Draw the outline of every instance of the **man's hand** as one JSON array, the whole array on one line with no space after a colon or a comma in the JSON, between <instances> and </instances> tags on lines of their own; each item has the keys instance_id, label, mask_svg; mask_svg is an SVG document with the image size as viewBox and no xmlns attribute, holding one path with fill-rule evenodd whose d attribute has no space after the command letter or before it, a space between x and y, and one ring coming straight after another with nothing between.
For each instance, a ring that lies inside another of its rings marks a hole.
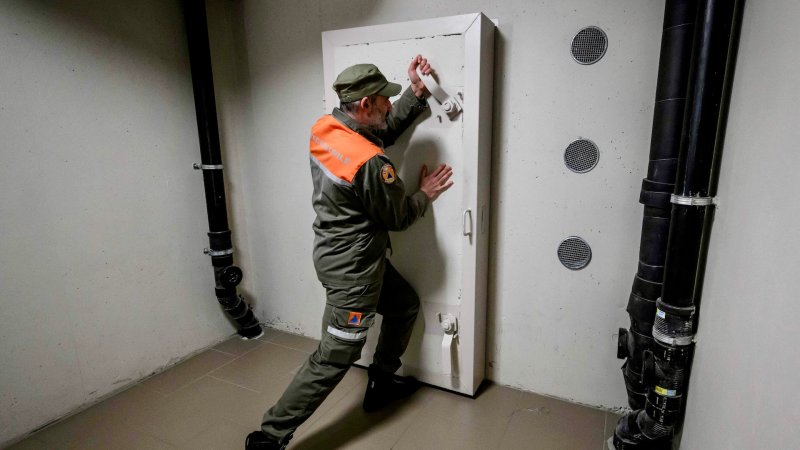
<instances>
[{"instance_id":1,"label":"man's hand","mask_svg":"<svg viewBox=\"0 0 800 450\"><path fill-rule=\"evenodd\" d=\"M450 178L453 172L451 167L441 163L432 173L428 174L428 169L426 165L423 165L421 169L420 182L420 190L425 193L430 201L434 201L442 193L448 189L453 185L453 181L449 181Z\"/></svg>"},{"instance_id":2,"label":"man's hand","mask_svg":"<svg viewBox=\"0 0 800 450\"><path fill-rule=\"evenodd\" d=\"M426 58L424 58L420 55L416 55L412 60L407 72L411 82L411 87L415 95L419 98L424 98L430 95L430 93L416 72L418 67L423 74L427 75L431 73L431 68Z\"/></svg>"}]
</instances>

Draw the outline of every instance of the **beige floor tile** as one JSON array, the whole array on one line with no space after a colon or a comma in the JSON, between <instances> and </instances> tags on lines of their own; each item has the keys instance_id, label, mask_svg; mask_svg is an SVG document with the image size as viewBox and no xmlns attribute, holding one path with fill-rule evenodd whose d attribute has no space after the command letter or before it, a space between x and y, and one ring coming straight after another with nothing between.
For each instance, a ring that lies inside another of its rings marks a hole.
<instances>
[{"instance_id":1,"label":"beige floor tile","mask_svg":"<svg viewBox=\"0 0 800 450\"><path fill-rule=\"evenodd\" d=\"M235 356L240 356L250 351L266 342L258 339L250 340L243 340L237 335L213 347L215 350Z\"/></svg>"},{"instance_id":2,"label":"beige floor tile","mask_svg":"<svg viewBox=\"0 0 800 450\"><path fill-rule=\"evenodd\" d=\"M330 449L361 449L366 450L389 449L412 423L420 409L425 405L430 393L425 388L404 401L395 403L391 408L367 414L362 409L363 393L357 386L352 389L317 420L300 436L293 440L291 448L295 450Z\"/></svg>"},{"instance_id":3,"label":"beige floor tile","mask_svg":"<svg viewBox=\"0 0 800 450\"><path fill-rule=\"evenodd\" d=\"M276 402L316 341L272 330L267 337L277 340L240 341L232 339L149 380L48 428L13 446L12 450L91 449L241 449L247 434L259 427L263 412ZM475 399L426 387L405 402L399 402L383 411L366 414L361 408L368 373L360 368L351 368L337 387L309 420L295 434L291 449L368 449L425 450L514 449L575 450L603 448L618 419L617 415L491 384L484 385Z\"/></svg>"},{"instance_id":4,"label":"beige floor tile","mask_svg":"<svg viewBox=\"0 0 800 450\"><path fill-rule=\"evenodd\" d=\"M175 449L176 447L145 433L123 426L112 426L95 432L88 436L74 447L70 450L92 450L103 449L126 450L166 450Z\"/></svg>"},{"instance_id":5,"label":"beige floor tile","mask_svg":"<svg viewBox=\"0 0 800 450\"><path fill-rule=\"evenodd\" d=\"M90 408L53 425L48 427L36 434L36 438L44 442L52 448L67 449L71 449L81 441L94 432L103 428L109 422L102 415L97 413L97 410Z\"/></svg>"},{"instance_id":6,"label":"beige floor tile","mask_svg":"<svg viewBox=\"0 0 800 450\"><path fill-rule=\"evenodd\" d=\"M214 424L187 442L177 448L188 450L239 450L244 448L245 438L251 432L257 429L257 426L240 421L232 421L224 420Z\"/></svg>"},{"instance_id":7,"label":"beige floor tile","mask_svg":"<svg viewBox=\"0 0 800 450\"><path fill-rule=\"evenodd\" d=\"M6 450L56 450L56 447L51 446L43 441L35 437L31 437L21 441L16 444L6 448Z\"/></svg>"},{"instance_id":8,"label":"beige floor tile","mask_svg":"<svg viewBox=\"0 0 800 450\"><path fill-rule=\"evenodd\" d=\"M232 355L214 350L207 350L145 381L143 385L164 395L168 395L172 393L207 374L211 371L220 367L230 362L236 358Z\"/></svg>"},{"instance_id":9,"label":"beige floor tile","mask_svg":"<svg viewBox=\"0 0 800 450\"><path fill-rule=\"evenodd\" d=\"M291 379L287 376L272 379L273 383L265 391L256 392L210 376L206 376L186 386L165 399L164 403L149 411L145 415L132 422L133 427L174 445L183 445L187 442L196 442L197 436L206 432L208 428L229 422L238 424L249 432L259 428L264 411L270 406L275 403ZM241 436L241 444L247 433Z\"/></svg>"},{"instance_id":10,"label":"beige floor tile","mask_svg":"<svg viewBox=\"0 0 800 450\"><path fill-rule=\"evenodd\" d=\"M141 385L137 385L60 422L53 425L39 432L36 437L51 446L57 448L72 448L81 441L100 433L104 430L124 424L158 402L163 401L164 396Z\"/></svg>"},{"instance_id":11,"label":"beige floor tile","mask_svg":"<svg viewBox=\"0 0 800 450\"><path fill-rule=\"evenodd\" d=\"M402 449L436 448L441 449L478 449L497 448L505 432L509 421L515 412L530 402L530 394L491 384L487 384L478 393L475 399L444 391L431 389L429 400L417 414L417 418L405 432L393 448Z\"/></svg>"},{"instance_id":12,"label":"beige floor tile","mask_svg":"<svg viewBox=\"0 0 800 450\"><path fill-rule=\"evenodd\" d=\"M176 393L175 396L181 396L187 404L192 404L194 396L204 399L193 406L197 411L201 411L213 416L229 420L246 422L254 431L259 427L264 411L278 400L290 380L289 376L274 380L266 391L258 392L231 384L225 381L208 376Z\"/></svg>"},{"instance_id":13,"label":"beige floor tile","mask_svg":"<svg viewBox=\"0 0 800 450\"><path fill-rule=\"evenodd\" d=\"M531 394L531 401L526 407L516 410L510 420L505 434L501 440L498 448L506 449L549 450L581 450L585 449L596 450L602 441L605 424L605 412L582 406Z\"/></svg>"},{"instance_id":14,"label":"beige floor tile","mask_svg":"<svg viewBox=\"0 0 800 450\"><path fill-rule=\"evenodd\" d=\"M275 403L291 379L286 378L284 382L276 381L271 393L254 393L246 400L242 400L233 394L226 398L225 389L211 387L211 392L190 392L187 387L186 396L197 395L203 395L211 403L219 406L220 412L227 418L215 423L180 447L187 449L238 449L243 446L245 437L251 432L258 429L264 412ZM357 388L360 396L366 381L366 373L362 370L355 369L350 371L307 423L296 432L297 437L316 420L346 395L349 390ZM206 390L210 387L202 387L203 383L198 382L196 388Z\"/></svg>"},{"instance_id":15,"label":"beige floor tile","mask_svg":"<svg viewBox=\"0 0 800 450\"><path fill-rule=\"evenodd\" d=\"M277 333L269 342L299 350L307 353L311 353L315 351L319 344L318 340L312 338L286 333Z\"/></svg>"},{"instance_id":16,"label":"beige floor tile","mask_svg":"<svg viewBox=\"0 0 800 450\"><path fill-rule=\"evenodd\" d=\"M308 354L301 351L269 343L266 343L221 368L210 373L211 376L260 392L275 389L275 385L281 383L308 358ZM285 388L288 382L281 386Z\"/></svg>"},{"instance_id":17,"label":"beige floor tile","mask_svg":"<svg viewBox=\"0 0 800 450\"><path fill-rule=\"evenodd\" d=\"M206 377L202 378L180 389L156 404L142 410L140 414L131 418L129 425L136 430L146 433L168 443L176 446L185 443L215 423L230 416L235 404L246 402L253 393L236 386Z\"/></svg>"}]
</instances>

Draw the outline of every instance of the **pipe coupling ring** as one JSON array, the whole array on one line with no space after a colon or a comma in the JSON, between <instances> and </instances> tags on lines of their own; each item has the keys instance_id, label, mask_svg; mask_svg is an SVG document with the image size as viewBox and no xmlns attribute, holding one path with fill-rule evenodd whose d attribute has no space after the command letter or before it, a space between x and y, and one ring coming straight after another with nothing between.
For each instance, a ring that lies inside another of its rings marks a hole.
<instances>
[{"instance_id":1,"label":"pipe coupling ring","mask_svg":"<svg viewBox=\"0 0 800 450\"><path fill-rule=\"evenodd\" d=\"M688 206L706 206L714 204L714 197L699 197L683 196L672 194L669 201L673 204Z\"/></svg>"}]
</instances>

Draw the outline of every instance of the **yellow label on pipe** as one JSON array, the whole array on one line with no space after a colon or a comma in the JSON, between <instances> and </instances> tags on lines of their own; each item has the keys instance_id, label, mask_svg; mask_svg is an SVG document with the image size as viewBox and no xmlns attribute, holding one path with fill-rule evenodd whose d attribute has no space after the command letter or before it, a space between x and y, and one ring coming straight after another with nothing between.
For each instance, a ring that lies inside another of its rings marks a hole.
<instances>
[{"instance_id":1,"label":"yellow label on pipe","mask_svg":"<svg viewBox=\"0 0 800 450\"><path fill-rule=\"evenodd\" d=\"M660 395L665 396L675 396L677 392L676 390L670 390L659 386L655 386L655 392Z\"/></svg>"}]
</instances>

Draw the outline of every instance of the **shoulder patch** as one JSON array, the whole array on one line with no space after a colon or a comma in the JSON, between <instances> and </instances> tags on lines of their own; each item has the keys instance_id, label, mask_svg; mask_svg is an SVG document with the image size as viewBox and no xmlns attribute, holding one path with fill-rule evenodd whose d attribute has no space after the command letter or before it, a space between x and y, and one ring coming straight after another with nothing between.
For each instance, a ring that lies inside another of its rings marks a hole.
<instances>
[{"instance_id":1,"label":"shoulder patch","mask_svg":"<svg viewBox=\"0 0 800 450\"><path fill-rule=\"evenodd\" d=\"M393 184L396 179L396 174L394 168L391 164L387 163L388 164L383 165L381 169L381 176L385 184Z\"/></svg>"}]
</instances>

